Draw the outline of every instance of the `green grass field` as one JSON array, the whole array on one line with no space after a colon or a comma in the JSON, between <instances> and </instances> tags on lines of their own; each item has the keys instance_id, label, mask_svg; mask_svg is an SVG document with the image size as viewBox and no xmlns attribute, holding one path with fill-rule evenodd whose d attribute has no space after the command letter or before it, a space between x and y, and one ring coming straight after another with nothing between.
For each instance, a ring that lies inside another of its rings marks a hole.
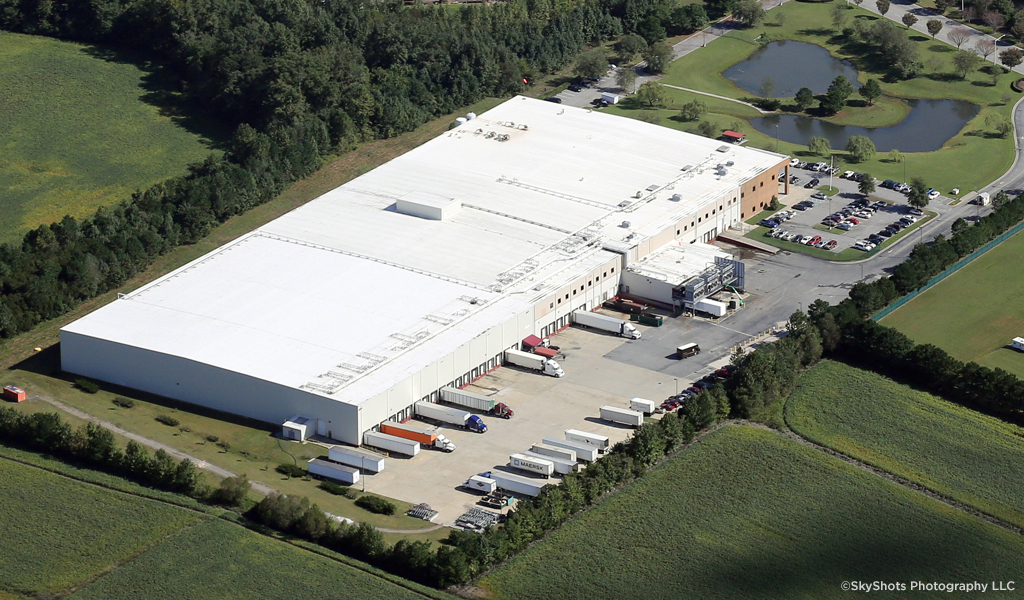
<instances>
[{"instance_id":1,"label":"green grass field","mask_svg":"<svg viewBox=\"0 0 1024 600\"><path fill-rule=\"evenodd\" d=\"M989 581L1017 571L1024 560L1024 538L771 432L748 427L726 427L707 437L496 569L478 584L498 598L613 598L620 599L681 598L724 599L849 598L851 594L840 589L842 581ZM946 598L948 593L914 593L915 598Z\"/></svg>"},{"instance_id":2,"label":"green grass field","mask_svg":"<svg viewBox=\"0 0 1024 600\"><path fill-rule=\"evenodd\" d=\"M956 48L919 34L911 35L926 68L925 74L911 80L893 82L883 81L882 65L871 64L842 45L831 23L831 3L790 2L769 11L765 25L746 30L735 30L670 64L663 83L740 99L752 96L721 75L725 69L745 59L760 46L752 40L766 33L774 39L790 39L812 43L825 47L836 57L849 60L857 66L861 83L872 77L881 80L886 96L873 107L848 108L829 120L836 123L875 127L895 124L907 114L905 99L916 98L959 99L973 102L981 106L980 113L938 151L907 154L907 176L922 176L929 185L948 193L954 186L966 191L987 184L1004 174L1013 161L1014 140L990 137L984 120L991 114L1009 116L1013 102L1020 96L1009 88L1014 74L1002 75L993 87L990 75L977 72L962 80L952 75L952 57ZM736 129L736 120L752 146L810 159L807 147L777 140L753 129L746 120L760 115L754 109L726 101L702 96L710 111L704 118L718 129ZM876 177L903 180L903 164L889 161L885 153L863 163L850 163L849 169L870 173ZM681 105L696 95L671 89L669 107L660 111L662 125L693 132L698 122L685 123L671 119ZM853 8L846 11L848 24L853 19L876 20L881 18L865 10ZM638 117L643 109L632 103L606 109L627 116ZM785 14L784 24L777 25L779 13ZM1004 104L1004 95L1010 95L1010 102Z\"/></svg>"},{"instance_id":3,"label":"green grass field","mask_svg":"<svg viewBox=\"0 0 1024 600\"><path fill-rule=\"evenodd\" d=\"M68 214L80 219L93 213L97 208L129 197L132 192L183 172L188 163L201 160L210 152L211 140L206 136L221 137L215 124L185 116L173 108L172 96L155 86L154 77L120 57L107 57L105 49L46 38L0 32L0 187L0 242L18 241L28 229L55 221Z\"/></svg>"},{"instance_id":4,"label":"green grass field","mask_svg":"<svg viewBox=\"0 0 1024 600\"><path fill-rule=\"evenodd\" d=\"M204 512L134 495L136 484L109 481L111 476L68 469L68 474L97 482L98 486L10 460L46 463L46 459L0 446L0 529L5 543L0 558L0 598L52 598L74 592L74 598L267 598L386 598L390 600L445 596L439 592L405 581L348 558L334 559L257 533Z\"/></svg>"},{"instance_id":5,"label":"green grass field","mask_svg":"<svg viewBox=\"0 0 1024 600\"><path fill-rule=\"evenodd\" d=\"M823 361L801 377L796 391L786 403L786 420L791 428L805 438L852 456L1016 525L1024 527L1024 429L958 406L923 392L917 391L874 373L831 361Z\"/></svg>"},{"instance_id":6,"label":"green grass field","mask_svg":"<svg viewBox=\"0 0 1024 600\"><path fill-rule=\"evenodd\" d=\"M1024 278L1019 276L1019 262L1024 249L1024 235L1019 234L1007 240L946 279L923 293L881 320L882 324L898 329L919 343L930 343L942 348L960 360L973 361L991 368L999 367L1024 378L1024 354L1008 347L1013 337L1024 336Z\"/></svg>"},{"instance_id":7,"label":"green grass field","mask_svg":"<svg viewBox=\"0 0 1024 600\"><path fill-rule=\"evenodd\" d=\"M272 599L301 598L340 599L385 598L395 600L431 597L421 592L406 588L280 541L265 537L219 519L211 519L195 527L191 527L72 595L75 600L132 600L144 598L148 600L202 600L248 598ZM408 588L419 588L412 583Z\"/></svg>"},{"instance_id":8,"label":"green grass field","mask_svg":"<svg viewBox=\"0 0 1024 600\"><path fill-rule=\"evenodd\" d=\"M155 501L138 498L70 480L59 475L0 459L0 526L5 542L0 558L0 589L10 592L31 595L62 590L98 575L106 569L128 559L181 528L198 522L203 515Z\"/></svg>"}]
</instances>

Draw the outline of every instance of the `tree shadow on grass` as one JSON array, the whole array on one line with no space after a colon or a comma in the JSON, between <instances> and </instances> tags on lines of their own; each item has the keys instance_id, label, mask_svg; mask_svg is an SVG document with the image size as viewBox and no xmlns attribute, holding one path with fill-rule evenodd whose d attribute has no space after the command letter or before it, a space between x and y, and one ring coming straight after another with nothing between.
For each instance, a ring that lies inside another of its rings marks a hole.
<instances>
[{"instance_id":1,"label":"tree shadow on grass","mask_svg":"<svg viewBox=\"0 0 1024 600\"><path fill-rule=\"evenodd\" d=\"M954 52L955 50L953 47L946 44L933 44L928 47L929 51L939 53L945 53Z\"/></svg>"},{"instance_id":2,"label":"tree shadow on grass","mask_svg":"<svg viewBox=\"0 0 1024 600\"><path fill-rule=\"evenodd\" d=\"M955 73L930 73L924 76L934 81L949 83L963 80L960 76Z\"/></svg>"},{"instance_id":3,"label":"tree shadow on grass","mask_svg":"<svg viewBox=\"0 0 1024 600\"><path fill-rule=\"evenodd\" d=\"M926 42L930 40L931 38L925 36L919 35L911 35L910 38L912 41L919 42Z\"/></svg>"},{"instance_id":4,"label":"tree shadow on grass","mask_svg":"<svg viewBox=\"0 0 1024 600\"><path fill-rule=\"evenodd\" d=\"M181 78L175 74L167 67L145 57L139 53L124 49L93 45L84 45L81 50L89 56L112 63L132 65L144 72L140 85L143 91L139 96L140 100L157 108L160 115L169 119L176 125L189 132L202 138L203 143L212 149L225 150L233 132L234 124L212 117L209 112L190 100L181 88Z\"/></svg>"},{"instance_id":5,"label":"tree shadow on grass","mask_svg":"<svg viewBox=\"0 0 1024 600\"><path fill-rule=\"evenodd\" d=\"M808 36L826 37L830 37L835 36L836 32L832 29L823 27L819 28L812 28L802 29L798 31L798 34Z\"/></svg>"}]
</instances>

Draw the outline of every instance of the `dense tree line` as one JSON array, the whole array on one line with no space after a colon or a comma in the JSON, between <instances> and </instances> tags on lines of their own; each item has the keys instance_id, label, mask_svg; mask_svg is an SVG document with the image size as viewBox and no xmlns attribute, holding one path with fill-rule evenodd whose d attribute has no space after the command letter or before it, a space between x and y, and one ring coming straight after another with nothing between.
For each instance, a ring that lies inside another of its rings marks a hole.
<instances>
[{"instance_id":1,"label":"dense tree line","mask_svg":"<svg viewBox=\"0 0 1024 600\"><path fill-rule=\"evenodd\" d=\"M70 217L28 233L20 246L0 246L0 336L9 337L68 311L84 300L121 285L162 254L177 246L196 242L218 223L269 200L290 183L315 171L324 157L345 150L362 141L401 134L432 118L485 97L517 93L539 73L561 68L586 46L640 30L643 23L676 29L703 22L698 10L677 8L670 0L589 0L567 3L554 0L516 0L491 6L468 6L456 9L401 6L400 2L357 3L334 0L233 1L205 0L183 3L170 0L0 0L0 27L9 30L119 46L141 51L179 82L181 94L195 109L214 114L236 129L225 154L191 166L187 174L149 188L80 222Z\"/></svg>"},{"instance_id":2,"label":"dense tree line","mask_svg":"<svg viewBox=\"0 0 1024 600\"><path fill-rule=\"evenodd\" d=\"M0 407L0 441L51 455L59 459L122 476L147 486L200 498L210 497L210 492L201 485L198 468L189 460L176 461L161 448L152 456L138 443L130 440L122 452L111 432L93 423L88 423L76 430L56 413L25 414L12 408Z\"/></svg>"}]
</instances>

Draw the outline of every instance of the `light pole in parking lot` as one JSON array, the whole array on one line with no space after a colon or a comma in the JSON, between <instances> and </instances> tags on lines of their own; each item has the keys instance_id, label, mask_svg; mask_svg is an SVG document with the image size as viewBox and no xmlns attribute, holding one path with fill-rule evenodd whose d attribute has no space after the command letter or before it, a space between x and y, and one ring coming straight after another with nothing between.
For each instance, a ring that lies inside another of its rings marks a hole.
<instances>
[{"instance_id":1,"label":"light pole in parking lot","mask_svg":"<svg viewBox=\"0 0 1024 600\"><path fill-rule=\"evenodd\" d=\"M780 152L779 151L779 124L776 124L776 153Z\"/></svg>"},{"instance_id":2,"label":"light pole in parking lot","mask_svg":"<svg viewBox=\"0 0 1024 600\"><path fill-rule=\"evenodd\" d=\"M675 386L675 395L678 396L678 379L676 378L674 378Z\"/></svg>"}]
</instances>

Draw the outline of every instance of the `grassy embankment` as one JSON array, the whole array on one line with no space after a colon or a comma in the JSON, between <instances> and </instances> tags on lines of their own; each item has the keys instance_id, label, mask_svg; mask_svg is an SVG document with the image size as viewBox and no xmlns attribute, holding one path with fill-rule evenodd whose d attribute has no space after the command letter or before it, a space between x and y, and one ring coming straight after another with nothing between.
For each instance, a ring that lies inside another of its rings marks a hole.
<instances>
[{"instance_id":1,"label":"grassy embankment","mask_svg":"<svg viewBox=\"0 0 1024 600\"><path fill-rule=\"evenodd\" d=\"M212 151L213 141L227 136L217 123L184 111L174 94L161 84L158 72L142 70L131 57L98 47L0 31L0 146L0 243L17 242L30 229L56 221L69 214L77 218L87 217L99 207L129 198L132 192L184 172L187 164L201 160Z\"/></svg>"},{"instance_id":2,"label":"grassy embankment","mask_svg":"<svg viewBox=\"0 0 1024 600\"><path fill-rule=\"evenodd\" d=\"M970 581L997 580L1024 560L1024 541L1017 535L766 430L747 427L726 427L708 436L493 571L478 584L498 598L774 598L847 598L842 581ZM946 598L948 593L914 593L922 598Z\"/></svg>"},{"instance_id":3,"label":"grassy embankment","mask_svg":"<svg viewBox=\"0 0 1024 600\"><path fill-rule=\"evenodd\" d=\"M991 368L1001 368L1024 378L1024 354L1009 347L1013 337L1024 336L1024 279L1019 276L1019 262L1024 249L1024 235L1018 234L999 245L940 283L921 294L883 319L880 323L900 330L918 343L930 343L942 348L961 361L973 361Z\"/></svg>"}]
</instances>

